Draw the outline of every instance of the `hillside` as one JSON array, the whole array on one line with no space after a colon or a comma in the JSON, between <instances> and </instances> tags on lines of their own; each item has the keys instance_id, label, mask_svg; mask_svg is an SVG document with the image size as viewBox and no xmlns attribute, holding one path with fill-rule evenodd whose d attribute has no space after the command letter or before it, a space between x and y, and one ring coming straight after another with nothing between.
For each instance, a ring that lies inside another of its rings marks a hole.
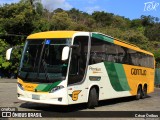
<instances>
[{"instance_id":1,"label":"hillside","mask_svg":"<svg viewBox=\"0 0 160 120\"><path fill-rule=\"evenodd\" d=\"M7 73L17 73L17 68L19 64L20 53L18 51L14 53L16 57L13 58L15 62L9 62L5 60L5 52L7 48L11 46L22 45L24 44L26 36L30 34L42 31L57 30L68 30L89 31L100 32L120 39L129 42L138 46L143 49L150 51L155 54L155 57L157 61L157 67L159 67L160 63L158 59L160 58L160 21L158 17L150 16L146 16L142 15L140 18L131 20L122 16L115 15L115 14L102 11L95 11L94 13L90 14L78 10L74 8L70 10L66 11L60 8L57 9L51 12L46 9L44 9L41 3L37 2L32 3L30 0L22 0L18 3L6 4L0 6L0 45L1 43L0 50L0 74L5 74L3 75L10 77Z\"/></svg>"}]
</instances>

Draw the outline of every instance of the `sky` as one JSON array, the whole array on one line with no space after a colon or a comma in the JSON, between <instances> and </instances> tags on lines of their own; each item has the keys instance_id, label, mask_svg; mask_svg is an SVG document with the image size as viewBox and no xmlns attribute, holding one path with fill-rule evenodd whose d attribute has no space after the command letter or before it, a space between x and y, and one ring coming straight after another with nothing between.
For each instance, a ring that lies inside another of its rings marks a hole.
<instances>
[{"instance_id":1,"label":"sky","mask_svg":"<svg viewBox=\"0 0 160 120\"><path fill-rule=\"evenodd\" d=\"M41 0L43 4L44 7L51 11L56 9L57 8L61 8L65 10L70 10L71 8L75 8L80 10L81 11L91 14L95 11L103 11L115 14L116 15L124 16L125 18L134 19L140 18L141 15L149 15L160 18L160 0ZM7 4L19 2L19 0L0 0L0 4L2 5L5 3L9 3Z\"/></svg>"}]
</instances>

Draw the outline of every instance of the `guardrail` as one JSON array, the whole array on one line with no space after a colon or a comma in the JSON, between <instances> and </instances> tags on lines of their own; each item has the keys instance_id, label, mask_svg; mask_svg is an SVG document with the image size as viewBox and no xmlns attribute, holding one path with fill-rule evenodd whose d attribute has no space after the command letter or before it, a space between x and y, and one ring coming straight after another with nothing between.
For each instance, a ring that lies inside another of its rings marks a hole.
<instances>
[{"instance_id":1,"label":"guardrail","mask_svg":"<svg viewBox=\"0 0 160 120\"><path fill-rule=\"evenodd\" d=\"M160 68L156 68L155 71L155 84L154 82L155 86L156 87L160 87Z\"/></svg>"}]
</instances>

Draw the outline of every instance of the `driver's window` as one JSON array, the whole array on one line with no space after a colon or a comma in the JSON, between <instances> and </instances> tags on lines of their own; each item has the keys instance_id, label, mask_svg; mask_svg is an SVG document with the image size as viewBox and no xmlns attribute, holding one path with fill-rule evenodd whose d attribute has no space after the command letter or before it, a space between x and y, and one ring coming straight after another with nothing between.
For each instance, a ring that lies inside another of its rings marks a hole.
<instances>
[{"instance_id":1,"label":"driver's window","mask_svg":"<svg viewBox=\"0 0 160 120\"><path fill-rule=\"evenodd\" d=\"M74 41L74 45L78 45L80 47L72 48L71 60L70 67L69 71L68 84L80 83L83 79L85 74L86 66L87 59L88 45L88 37L86 36L79 36L75 37Z\"/></svg>"}]
</instances>

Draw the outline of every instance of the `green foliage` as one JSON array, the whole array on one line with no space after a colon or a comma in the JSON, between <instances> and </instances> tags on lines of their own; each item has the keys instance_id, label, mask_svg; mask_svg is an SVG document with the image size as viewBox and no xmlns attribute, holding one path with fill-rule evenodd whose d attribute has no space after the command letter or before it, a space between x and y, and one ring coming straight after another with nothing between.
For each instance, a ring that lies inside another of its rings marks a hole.
<instances>
[{"instance_id":1,"label":"green foliage","mask_svg":"<svg viewBox=\"0 0 160 120\"><path fill-rule=\"evenodd\" d=\"M148 49L149 51L148 39L139 31L131 30L126 32L125 31L124 36L127 36L127 39L126 40L131 43L141 47L143 49L147 50Z\"/></svg>"},{"instance_id":2,"label":"green foliage","mask_svg":"<svg viewBox=\"0 0 160 120\"><path fill-rule=\"evenodd\" d=\"M131 21L130 27L133 28L141 27L142 25L142 20L140 19L135 19Z\"/></svg>"},{"instance_id":3,"label":"green foliage","mask_svg":"<svg viewBox=\"0 0 160 120\"><path fill-rule=\"evenodd\" d=\"M79 24L75 22L73 22L69 27L68 29L70 30L81 31L90 31L90 29L86 26L83 24Z\"/></svg>"},{"instance_id":4,"label":"green foliage","mask_svg":"<svg viewBox=\"0 0 160 120\"><path fill-rule=\"evenodd\" d=\"M97 11L92 14L93 17L96 21L101 27L111 25L113 18L113 14L109 13L107 13L103 11L101 12Z\"/></svg>"},{"instance_id":5,"label":"green foliage","mask_svg":"<svg viewBox=\"0 0 160 120\"><path fill-rule=\"evenodd\" d=\"M110 36L121 39L121 36L123 32L120 28L113 27L111 26L107 26L109 27L101 28L95 28L94 31L103 33Z\"/></svg>"},{"instance_id":6,"label":"green foliage","mask_svg":"<svg viewBox=\"0 0 160 120\"><path fill-rule=\"evenodd\" d=\"M145 36L147 37L152 41L160 41L160 23L156 23L152 26L150 26L146 27L145 32Z\"/></svg>"},{"instance_id":7,"label":"green foliage","mask_svg":"<svg viewBox=\"0 0 160 120\"><path fill-rule=\"evenodd\" d=\"M126 19L120 16L113 16L113 21L112 19L111 25L116 28L127 29L130 25L130 21L129 21Z\"/></svg>"},{"instance_id":8,"label":"green foliage","mask_svg":"<svg viewBox=\"0 0 160 120\"><path fill-rule=\"evenodd\" d=\"M72 21L71 18L69 18L67 13L65 12L57 12L59 13L55 13L52 17L51 22L51 30L66 30L68 27L68 25L69 27Z\"/></svg>"},{"instance_id":9,"label":"green foliage","mask_svg":"<svg viewBox=\"0 0 160 120\"><path fill-rule=\"evenodd\" d=\"M33 33L45 31L49 31L50 29L50 24L47 19L43 18L39 19L41 20L35 21L33 22L34 26L34 30L31 32Z\"/></svg>"},{"instance_id":10,"label":"green foliage","mask_svg":"<svg viewBox=\"0 0 160 120\"><path fill-rule=\"evenodd\" d=\"M4 40L0 39L0 69L2 70L7 69L10 65L10 63L6 60L5 59L5 54L7 46L7 44Z\"/></svg>"},{"instance_id":11,"label":"green foliage","mask_svg":"<svg viewBox=\"0 0 160 120\"><path fill-rule=\"evenodd\" d=\"M156 67L159 68L160 68L160 61L159 63L160 59L160 49L157 49L153 51L154 56L156 61ZM159 44L160 46L160 43Z\"/></svg>"},{"instance_id":12,"label":"green foliage","mask_svg":"<svg viewBox=\"0 0 160 120\"><path fill-rule=\"evenodd\" d=\"M11 59L11 63L10 67L11 65L10 69L12 72L12 73L16 74L18 72L20 60L21 56L22 50L21 48L16 48L15 50L14 48L12 54Z\"/></svg>"},{"instance_id":13,"label":"green foliage","mask_svg":"<svg viewBox=\"0 0 160 120\"><path fill-rule=\"evenodd\" d=\"M20 61L19 61L21 56L20 49L13 50L13 56L12 58L13 62L9 62L5 60L5 52L8 46L15 46L24 44L25 39L28 34L44 31L55 30L66 30L87 31L91 31L100 32L134 44L143 49L148 50L154 53L158 64L160 65L160 18L151 16L146 16L142 15L141 17L137 19L131 20L122 16L114 15L114 14L102 11L95 11L91 16L87 13L80 11L77 9L73 8L70 10L66 11L60 8L57 9L51 12L46 9L44 9L41 0L21 0L18 3L6 4L0 6L0 45L1 43L0 50L0 71L6 72L17 73L17 69L19 65Z\"/></svg>"},{"instance_id":14,"label":"green foliage","mask_svg":"<svg viewBox=\"0 0 160 120\"><path fill-rule=\"evenodd\" d=\"M146 16L142 15L141 17L142 25L145 26L151 26L155 23L154 22L155 17L148 15L150 16Z\"/></svg>"},{"instance_id":15,"label":"green foliage","mask_svg":"<svg viewBox=\"0 0 160 120\"><path fill-rule=\"evenodd\" d=\"M30 4L31 3L27 1L29 0L22 0L18 3L10 4L5 4L4 6L0 7L0 25L3 29L4 27L5 32L11 34L19 34L28 35L32 33L36 28L37 30L37 26L35 26L35 23L40 20L41 20L41 16L43 13L43 7L41 3L35 3L35 5L34 6ZM42 26L41 25L39 29L41 30ZM41 23L40 21L39 23Z\"/></svg>"},{"instance_id":16,"label":"green foliage","mask_svg":"<svg viewBox=\"0 0 160 120\"><path fill-rule=\"evenodd\" d=\"M160 54L160 49L155 51L154 52L155 58L159 58Z\"/></svg>"}]
</instances>

